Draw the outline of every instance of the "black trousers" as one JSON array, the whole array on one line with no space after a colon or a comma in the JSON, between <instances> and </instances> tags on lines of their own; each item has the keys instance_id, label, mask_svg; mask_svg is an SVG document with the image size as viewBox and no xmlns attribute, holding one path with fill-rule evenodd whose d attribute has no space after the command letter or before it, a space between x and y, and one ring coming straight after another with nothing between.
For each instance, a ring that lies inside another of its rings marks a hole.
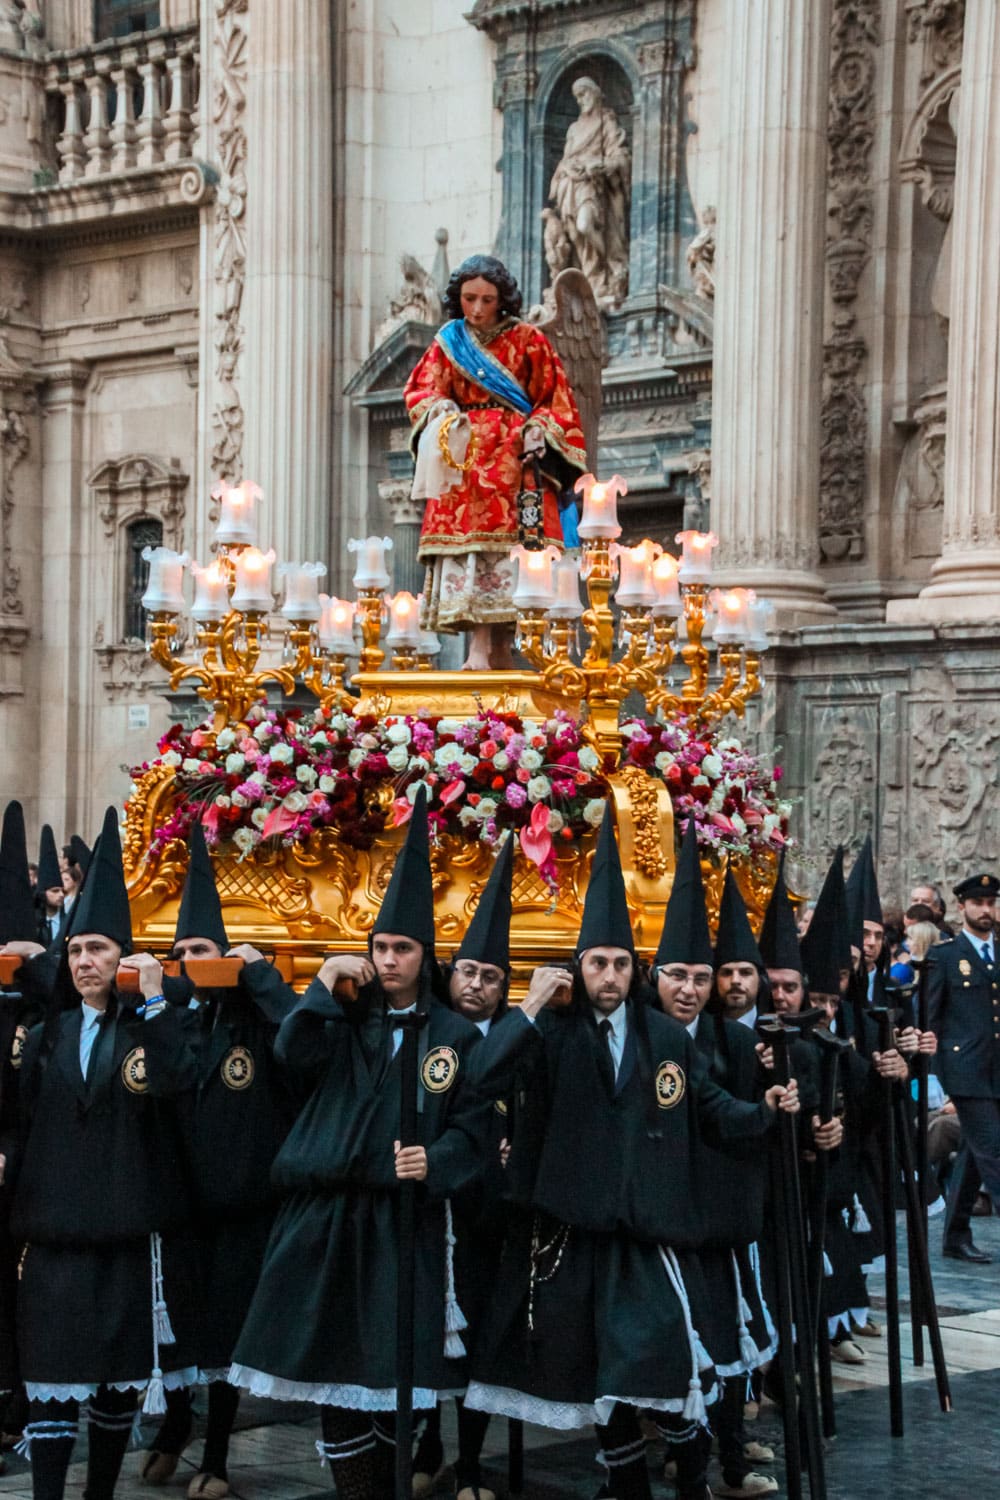
<instances>
[{"instance_id":1,"label":"black trousers","mask_svg":"<svg viewBox=\"0 0 1000 1500\"><path fill-rule=\"evenodd\" d=\"M963 1141L956 1157L948 1187L944 1225L943 1242L945 1248L953 1248L971 1241L971 1218L981 1183L981 1174L977 1163L967 1144Z\"/></svg>"},{"instance_id":2,"label":"black trousers","mask_svg":"<svg viewBox=\"0 0 1000 1500\"><path fill-rule=\"evenodd\" d=\"M984 1186L991 1198L995 1209L1000 1211L1000 1099L960 1097L952 1097L961 1125L966 1144L974 1159Z\"/></svg>"}]
</instances>

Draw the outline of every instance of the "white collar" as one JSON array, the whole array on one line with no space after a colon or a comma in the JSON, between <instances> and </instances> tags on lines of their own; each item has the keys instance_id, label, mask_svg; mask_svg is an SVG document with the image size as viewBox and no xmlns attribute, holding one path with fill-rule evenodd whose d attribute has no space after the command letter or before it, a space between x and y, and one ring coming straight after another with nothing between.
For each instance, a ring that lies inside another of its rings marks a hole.
<instances>
[{"instance_id":1,"label":"white collar","mask_svg":"<svg viewBox=\"0 0 1000 1500\"><path fill-rule=\"evenodd\" d=\"M981 955L983 946L987 946L991 955L994 954L994 937L992 932L988 938L972 932L963 926L962 933L971 944L975 947L977 954Z\"/></svg>"},{"instance_id":2,"label":"white collar","mask_svg":"<svg viewBox=\"0 0 1000 1500\"><path fill-rule=\"evenodd\" d=\"M699 1011L699 1015L695 1017L693 1021L685 1026L686 1030L693 1040L694 1038L695 1040L701 1013Z\"/></svg>"},{"instance_id":3,"label":"white collar","mask_svg":"<svg viewBox=\"0 0 1000 1500\"><path fill-rule=\"evenodd\" d=\"M624 1038L627 1028L627 1002L623 1001L612 1013L606 1014L593 1007L595 1021L599 1028L603 1021L609 1021L614 1035L620 1040Z\"/></svg>"},{"instance_id":4,"label":"white collar","mask_svg":"<svg viewBox=\"0 0 1000 1500\"><path fill-rule=\"evenodd\" d=\"M414 1013L417 1008L417 1001L402 1009L393 1008L389 1007L388 1010L390 1015L395 1018Z\"/></svg>"},{"instance_id":5,"label":"white collar","mask_svg":"<svg viewBox=\"0 0 1000 1500\"><path fill-rule=\"evenodd\" d=\"M738 1024L741 1024L753 1030L757 1017L757 1007L755 1003L751 1009L736 1018Z\"/></svg>"},{"instance_id":6,"label":"white collar","mask_svg":"<svg viewBox=\"0 0 1000 1500\"><path fill-rule=\"evenodd\" d=\"M102 1016L106 1013L91 1006L84 1001L81 1001L82 1019L82 1025L83 1029L93 1028L100 1023Z\"/></svg>"},{"instance_id":7,"label":"white collar","mask_svg":"<svg viewBox=\"0 0 1000 1500\"><path fill-rule=\"evenodd\" d=\"M482 1035L486 1036L491 1027L493 1017L488 1017L484 1019L475 1021L474 1023Z\"/></svg>"}]
</instances>

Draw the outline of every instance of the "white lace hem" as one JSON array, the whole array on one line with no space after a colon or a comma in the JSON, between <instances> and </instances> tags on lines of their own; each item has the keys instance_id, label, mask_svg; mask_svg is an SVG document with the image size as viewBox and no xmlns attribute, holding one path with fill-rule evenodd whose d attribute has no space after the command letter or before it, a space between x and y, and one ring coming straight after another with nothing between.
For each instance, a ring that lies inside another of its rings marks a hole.
<instances>
[{"instance_id":1,"label":"white lace hem","mask_svg":"<svg viewBox=\"0 0 1000 1500\"><path fill-rule=\"evenodd\" d=\"M45 1383L25 1382L25 1387L29 1400L44 1401L84 1401L96 1394L101 1383ZM169 1372L163 1374L163 1384L166 1391L199 1384L199 1371L195 1366ZM149 1383L149 1377L143 1377L136 1380L120 1382L102 1382L110 1389L118 1391L134 1390L139 1393L145 1391Z\"/></svg>"},{"instance_id":2,"label":"white lace hem","mask_svg":"<svg viewBox=\"0 0 1000 1500\"><path fill-rule=\"evenodd\" d=\"M687 1400L687 1396L675 1398L662 1398L631 1395L618 1396L606 1395L597 1399L594 1405L598 1422L606 1426L616 1404L630 1405L640 1410L658 1411L682 1416ZM713 1404L719 1399L720 1392L717 1384L714 1382L703 1397L706 1406ZM695 1427L707 1425L707 1420L695 1421Z\"/></svg>"},{"instance_id":3,"label":"white lace hem","mask_svg":"<svg viewBox=\"0 0 1000 1500\"><path fill-rule=\"evenodd\" d=\"M203 1386L216 1383L226 1383L229 1379L231 1366L203 1369L199 1370L199 1384Z\"/></svg>"},{"instance_id":4,"label":"white lace hem","mask_svg":"<svg viewBox=\"0 0 1000 1500\"><path fill-rule=\"evenodd\" d=\"M595 1403L563 1403L550 1401L510 1388L502 1388L473 1381L469 1385L465 1398L467 1407L557 1430L571 1430L589 1426L600 1420Z\"/></svg>"},{"instance_id":5,"label":"white lace hem","mask_svg":"<svg viewBox=\"0 0 1000 1500\"><path fill-rule=\"evenodd\" d=\"M396 1388L375 1389L353 1384L322 1384L289 1380L234 1363L228 1374L229 1382L248 1391L253 1395L285 1401L298 1401L364 1411L396 1411ZM448 1393L416 1386L413 1391L413 1406L417 1409L434 1408L440 1396Z\"/></svg>"}]
</instances>

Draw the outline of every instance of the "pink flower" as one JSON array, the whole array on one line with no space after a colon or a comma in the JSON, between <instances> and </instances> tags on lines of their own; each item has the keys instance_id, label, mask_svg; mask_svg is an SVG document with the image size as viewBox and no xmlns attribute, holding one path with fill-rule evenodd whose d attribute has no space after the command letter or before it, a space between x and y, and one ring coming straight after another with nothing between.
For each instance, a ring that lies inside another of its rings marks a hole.
<instances>
[{"instance_id":1,"label":"pink flower","mask_svg":"<svg viewBox=\"0 0 1000 1500\"><path fill-rule=\"evenodd\" d=\"M549 808L539 802L533 809L529 826L521 829L519 836L521 848L525 855L540 868L552 853L552 840L548 828Z\"/></svg>"},{"instance_id":2,"label":"pink flower","mask_svg":"<svg viewBox=\"0 0 1000 1500\"><path fill-rule=\"evenodd\" d=\"M460 779L454 779L439 794L440 803L443 807L447 807L460 800L465 790L465 782Z\"/></svg>"},{"instance_id":3,"label":"pink flower","mask_svg":"<svg viewBox=\"0 0 1000 1500\"><path fill-rule=\"evenodd\" d=\"M407 823L412 816L413 806L406 797L394 799L393 808L393 826L398 827Z\"/></svg>"},{"instance_id":4,"label":"pink flower","mask_svg":"<svg viewBox=\"0 0 1000 1500\"><path fill-rule=\"evenodd\" d=\"M515 783L511 783L506 787L505 794L505 799L508 805L515 809L518 809L524 806L527 800L527 794L519 784Z\"/></svg>"}]
</instances>

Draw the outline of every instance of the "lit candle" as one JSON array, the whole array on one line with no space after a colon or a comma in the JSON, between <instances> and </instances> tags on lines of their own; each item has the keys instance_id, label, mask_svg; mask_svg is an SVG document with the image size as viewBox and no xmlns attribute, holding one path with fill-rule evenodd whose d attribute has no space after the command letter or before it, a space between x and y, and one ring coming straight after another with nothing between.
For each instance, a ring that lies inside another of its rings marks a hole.
<instances>
[{"instance_id":1,"label":"lit candle","mask_svg":"<svg viewBox=\"0 0 1000 1500\"><path fill-rule=\"evenodd\" d=\"M750 630L749 612L756 599L755 591L744 588L735 588L728 590L714 590L711 596L711 603L715 617L712 638L720 645L744 642Z\"/></svg>"},{"instance_id":2,"label":"lit candle","mask_svg":"<svg viewBox=\"0 0 1000 1500\"><path fill-rule=\"evenodd\" d=\"M353 602L320 593L319 600L321 608L318 631L320 649L340 655L354 654L356 648L353 631L356 607Z\"/></svg>"},{"instance_id":3,"label":"lit candle","mask_svg":"<svg viewBox=\"0 0 1000 1500\"><path fill-rule=\"evenodd\" d=\"M149 563L148 583L141 601L143 608L149 613L160 612L170 615L181 614L185 607L183 588L183 572L189 561L189 554L181 554L163 546L147 547L142 550L142 558Z\"/></svg>"},{"instance_id":4,"label":"lit candle","mask_svg":"<svg viewBox=\"0 0 1000 1500\"><path fill-rule=\"evenodd\" d=\"M402 591L388 599L389 613L389 627L386 638L387 645L392 649L409 649L416 650L419 645L421 631L419 602L410 592Z\"/></svg>"},{"instance_id":5,"label":"lit candle","mask_svg":"<svg viewBox=\"0 0 1000 1500\"><path fill-rule=\"evenodd\" d=\"M755 599L748 609L748 632L745 644L747 649L757 654L762 654L769 648L769 623L775 612L775 605L769 599Z\"/></svg>"},{"instance_id":6,"label":"lit candle","mask_svg":"<svg viewBox=\"0 0 1000 1500\"><path fill-rule=\"evenodd\" d=\"M270 570L276 556L272 548L264 555L257 547L251 547L235 556L236 584L232 599L232 607L242 612L267 613L272 609L273 601L270 579Z\"/></svg>"},{"instance_id":7,"label":"lit candle","mask_svg":"<svg viewBox=\"0 0 1000 1500\"><path fill-rule=\"evenodd\" d=\"M653 615L657 617L676 616L681 613L682 606L678 584L678 560L668 553L663 552L652 564L651 574L656 597L653 607Z\"/></svg>"},{"instance_id":8,"label":"lit candle","mask_svg":"<svg viewBox=\"0 0 1000 1500\"><path fill-rule=\"evenodd\" d=\"M550 546L540 550L529 550L519 545L512 548L510 555L518 564L518 578L512 597L512 604L520 610L548 610L555 602L555 591L553 581L553 566L559 555L558 549Z\"/></svg>"},{"instance_id":9,"label":"lit candle","mask_svg":"<svg viewBox=\"0 0 1000 1500\"><path fill-rule=\"evenodd\" d=\"M256 545L257 537L255 513L256 503L262 494L260 487L253 482L245 481L234 486L221 482L212 488L212 496L220 501L220 513L215 535L219 544L252 546Z\"/></svg>"},{"instance_id":10,"label":"lit candle","mask_svg":"<svg viewBox=\"0 0 1000 1500\"><path fill-rule=\"evenodd\" d=\"M228 583L225 572L217 560L202 568L196 561L190 564L195 581L195 596L191 611L192 617L201 624L217 623L224 617L229 607Z\"/></svg>"},{"instance_id":11,"label":"lit candle","mask_svg":"<svg viewBox=\"0 0 1000 1500\"><path fill-rule=\"evenodd\" d=\"M675 540L682 545L683 551L678 574L680 583L695 584L702 584L710 581L712 566L712 550L718 543L718 537L712 532L704 533L693 530L687 530L675 535Z\"/></svg>"},{"instance_id":12,"label":"lit candle","mask_svg":"<svg viewBox=\"0 0 1000 1500\"><path fill-rule=\"evenodd\" d=\"M583 606L579 595L580 559L576 552L564 551L558 559L555 569L555 601L548 611L552 619L569 620L579 619L583 611Z\"/></svg>"},{"instance_id":13,"label":"lit candle","mask_svg":"<svg viewBox=\"0 0 1000 1500\"><path fill-rule=\"evenodd\" d=\"M621 534L621 528L617 516L617 499L628 492L627 482L616 474L606 483L598 482L592 473L579 477L574 486L576 492L582 491L584 496L582 516L578 528L580 537L586 539L602 538L615 539Z\"/></svg>"},{"instance_id":14,"label":"lit candle","mask_svg":"<svg viewBox=\"0 0 1000 1500\"><path fill-rule=\"evenodd\" d=\"M306 563L301 565L293 564L280 564L278 572L285 580L285 600L281 609L282 616L291 621L314 621L320 618L320 605L318 591L318 578L325 577L327 570L324 563Z\"/></svg>"},{"instance_id":15,"label":"lit candle","mask_svg":"<svg viewBox=\"0 0 1000 1500\"><path fill-rule=\"evenodd\" d=\"M657 593L652 576L653 560L663 548L645 538L637 546L630 548L615 545L612 550L619 560L619 582L616 592L616 600L619 606L625 608L651 607L657 599Z\"/></svg>"},{"instance_id":16,"label":"lit candle","mask_svg":"<svg viewBox=\"0 0 1000 1500\"><path fill-rule=\"evenodd\" d=\"M356 570L352 582L356 589L384 589L390 587L390 578L386 567L385 553L393 547L392 539L385 537L370 536L364 539L350 539L347 543L347 551L359 553Z\"/></svg>"}]
</instances>

